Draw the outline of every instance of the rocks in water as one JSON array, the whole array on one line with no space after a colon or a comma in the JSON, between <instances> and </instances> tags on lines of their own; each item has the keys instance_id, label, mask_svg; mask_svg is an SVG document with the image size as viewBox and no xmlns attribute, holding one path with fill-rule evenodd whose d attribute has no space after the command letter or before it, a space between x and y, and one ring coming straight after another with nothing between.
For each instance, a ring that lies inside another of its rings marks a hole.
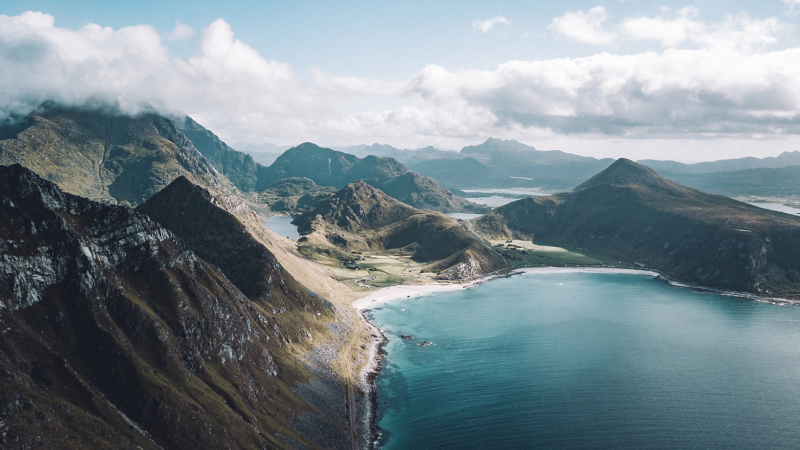
<instances>
[{"instance_id":1,"label":"rocks in water","mask_svg":"<svg viewBox=\"0 0 800 450\"><path fill-rule=\"evenodd\" d=\"M413 336L405 334L401 334L400 336L401 338L409 341L413 341L414 340Z\"/></svg>"},{"instance_id":2,"label":"rocks in water","mask_svg":"<svg viewBox=\"0 0 800 450\"><path fill-rule=\"evenodd\" d=\"M422 347L426 347L435 345L434 342L430 341L422 341L417 344Z\"/></svg>"}]
</instances>

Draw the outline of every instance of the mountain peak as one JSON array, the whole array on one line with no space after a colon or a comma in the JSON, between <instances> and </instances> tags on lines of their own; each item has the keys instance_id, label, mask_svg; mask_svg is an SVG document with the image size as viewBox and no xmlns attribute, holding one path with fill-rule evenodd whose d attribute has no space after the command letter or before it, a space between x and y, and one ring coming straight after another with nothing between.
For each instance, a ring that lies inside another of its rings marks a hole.
<instances>
[{"instance_id":1,"label":"mountain peak","mask_svg":"<svg viewBox=\"0 0 800 450\"><path fill-rule=\"evenodd\" d=\"M661 191L679 189L677 185L663 178L650 168L632 161L626 158L620 158L604 170L579 186L574 190L577 191L606 185L617 186L631 186L638 187L650 190L657 190Z\"/></svg>"},{"instance_id":2,"label":"mountain peak","mask_svg":"<svg viewBox=\"0 0 800 450\"><path fill-rule=\"evenodd\" d=\"M508 152L531 151L536 151L535 147L530 146L519 142L515 140L503 140L495 138L489 138L481 144L464 147L460 152L464 154L491 154L497 152Z\"/></svg>"},{"instance_id":3,"label":"mountain peak","mask_svg":"<svg viewBox=\"0 0 800 450\"><path fill-rule=\"evenodd\" d=\"M329 223L334 224L344 231L355 232L362 228L376 228L390 224L414 214L413 208L393 198L362 180L358 180L345 186L331 197L318 203L311 211L297 219L301 233L309 232L312 228L311 221L318 216Z\"/></svg>"}]
</instances>

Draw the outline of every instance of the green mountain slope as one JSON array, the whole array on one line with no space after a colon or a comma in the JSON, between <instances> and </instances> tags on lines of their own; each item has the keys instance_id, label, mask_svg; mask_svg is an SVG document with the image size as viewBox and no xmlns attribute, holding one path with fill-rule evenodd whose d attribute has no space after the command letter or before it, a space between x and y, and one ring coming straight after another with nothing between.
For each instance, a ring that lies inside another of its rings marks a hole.
<instances>
[{"instance_id":1,"label":"green mountain slope","mask_svg":"<svg viewBox=\"0 0 800 450\"><path fill-rule=\"evenodd\" d=\"M416 261L427 263L429 271L439 272L442 279L461 279L473 277L505 267L502 258L484 245L482 241L456 220L437 212L415 209L390 197L361 180L347 185L331 197L321 199L312 209L296 218L295 222L303 236L300 240L301 251L317 251L320 246L335 246L348 251L375 250L390 250L409 255Z\"/></svg>"},{"instance_id":2,"label":"green mountain slope","mask_svg":"<svg viewBox=\"0 0 800 450\"><path fill-rule=\"evenodd\" d=\"M493 237L531 239L538 243L578 249L583 248L658 270L680 281L715 288L800 298L800 219L784 214L765 210L721 196L704 193L666 180L647 167L622 159L570 192L544 197L529 197L498 208L475 221L476 230L484 235Z\"/></svg>"},{"instance_id":3,"label":"green mountain slope","mask_svg":"<svg viewBox=\"0 0 800 450\"><path fill-rule=\"evenodd\" d=\"M178 131L170 120L153 113L144 113L134 117L126 116L107 106L75 107L64 107L51 103L46 103L36 111L32 112L16 130L0 133L8 139L0 140L0 165L20 164L32 170L44 178L54 182L64 191L98 201L138 205L180 176L184 176L196 183L217 192L232 192L235 188L207 162L185 135Z\"/></svg>"}]
</instances>

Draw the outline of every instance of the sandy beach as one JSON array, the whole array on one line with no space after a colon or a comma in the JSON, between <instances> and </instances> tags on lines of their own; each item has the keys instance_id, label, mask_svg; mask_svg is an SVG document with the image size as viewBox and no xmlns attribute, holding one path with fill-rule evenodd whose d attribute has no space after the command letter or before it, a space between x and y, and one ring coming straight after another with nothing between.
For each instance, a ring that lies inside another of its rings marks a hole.
<instances>
[{"instance_id":1,"label":"sandy beach","mask_svg":"<svg viewBox=\"0 0 800 450\"><path fill-rule=\"evenodd\" d=\"M359 310L367 309L387 302L396 299L462 289L471 287L498 277L494 275L464 283L431 283L415 285L399 285L379 289L352 303L353 307ZM658 277L659 273L653 271L632 269L596 267L537 267L517 269L502 276L530 273L604 273L633 274Z\"/></svg>"},{"instance_id":2,"label":"sandy beach","mask_svg":"<svg viewBox=\"0 0 800 450\"><path fill-rule=\"evenodd\" d=\"M428 294L461 289L473 285L475 282L462 284L454 283L432 283L416 285L401 285L388 287L379 289L360 299L353 302L352 306L359 310L367 309L394 299Z\"/></svg>"}]
</instances>

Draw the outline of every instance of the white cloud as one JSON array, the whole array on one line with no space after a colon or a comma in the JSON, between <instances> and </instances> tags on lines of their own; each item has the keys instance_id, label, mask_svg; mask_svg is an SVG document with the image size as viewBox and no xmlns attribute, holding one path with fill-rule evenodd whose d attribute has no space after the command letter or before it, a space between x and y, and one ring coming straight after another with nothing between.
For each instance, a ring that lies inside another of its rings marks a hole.
<instances>
[{"instance_id":1,"label":"white cloud","mask_svg":"<svg viewBox=\"0 0 800 450\"><path fill-rule=\"evenodd\" d=\"M495 17L487 20L482 21L478 20L473 21L473 28L480 30L482 33L486 33L492 29L495 25L500 24L504 24L509 25L512 23L504 17L500 16Z\"/></svg>"},{"instance_id":2,"label":"white cloud","mask_svg":"<svg viewBox=\"0 0 800 450\"><path fill-rule=\"evenodd\" d=\"M635 41L658 40L664 47L675 47L685 44L693 44L702 48L735 47L748 51L774 44L778 41L777 36L789 27L775 18L761 19L753 19L746 15L728 16L721 22L710 23L699 19L699 12L696 8L685 7L675 15L671 15L667 9L658 17L641 17L626 18L620 26L621 31Z\"/></svg>"},{"instance_id":3,"label":"white cloud","mask_svg":"<svg viewBox=\"0 0 800 450\"><path fill-rule=\"evenodd\" d=\"M181 21L176 21L176 25L172 32L171 32L169 36L171 40L183 40L191 38L194 34L194 30L189 26L180 22Z\"/></svg>"},{"instance_id":4,"label":"white cloud","mask_svg":"<svg viewBox=\"0 0 800 450\"><path fill-rule=\"evenodd\" d=\"M605 23L609 17L604 7L600 6L596 6L587 11L567 12L562 16L554 18L548 28L560 35L578 42L599 45L605 45L613 43L617 37L616 33L605 29Z\"/></svg>"},{"instance_id":5,"label":"white cloud","mask_svg":"<svg viewBox=\"0 0 800 450\"><path fill-rule=\"evenodd\" d=\"M624 139L696 137L707 140L736 137L800 135L800 48L766 51L780 22L734 17L708 24L685 10L674 16L658 16L647 33L637 17L623 22L638 39L653 39L669 48L627 55L601 53L590 57L507 62L492 70L451 71L435 64L424 68L407 80L399 82L334 76L314 67L311 81L305 81L286 63L268 59L237 38L229 25L220 18L199 33L196 53L184 59L171 54L158 31L146 25L116 29L90 24L77 30L55 27L53 16L29 12L16 17L0 16L0 115L26 113L48 98L77 105L91 98L116 101L128 112L135 112L145 102L164 112L183 111L231 142L271 142L290 145L308 140L323 143L387 142L411 147L434 142L451 148L491 136L534 140L612 135ZM400 106L353 109L364 97L388 99L386 103ZM670 29L679 37L667 38ZM671 48L689 43L691 48Z\"/></svg>"}]
</instances>

